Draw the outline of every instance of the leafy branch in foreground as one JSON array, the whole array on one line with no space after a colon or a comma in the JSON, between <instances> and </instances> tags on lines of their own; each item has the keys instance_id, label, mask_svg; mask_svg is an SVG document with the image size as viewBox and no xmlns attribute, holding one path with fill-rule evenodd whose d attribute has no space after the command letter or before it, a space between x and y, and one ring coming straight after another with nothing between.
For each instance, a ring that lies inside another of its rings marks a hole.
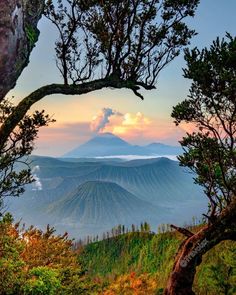
<instances>
[{"instance_id":1,"label":"leafy branch in foreground","mask_svg":"<svg viewBox=\"0 0 236 295\"><path fill-rule=\"evenodd\" d=\"M1 208L3 199L8 196L18 196L24 192L24 185L33 182L33 178L31 174L31 170L26 160L27 156L31 155L34 145L34 141L37 137L38 131L40 127L45 126L54 121L42 111L40 112L37 111L31 115L25 115L14 130L10 134L7 140L0 150L1 157L0 158L0 206ZM8 101L10 100L3 100L0 104L0 124L4 124L12 113L14 112L15 106Z\"/></svg>"},{"instance_id":2,"label":"leafy branch in foreground","mask_svg":"<svg viewBox=\"0 0 236 295\"><path fill-rule=\"evenodd\" d=\"M180 49L188 44L190 39L196 33L189 29L183 21L187 16L193 16L197 5L199 1L163 1L155 0L151 1L137 0L111 1L83 1L67 0L64 5L61 0L56 7L52 1L47 1L45 14L56 27L59 34L55 49L56 49L57 65L64 80L64 84L79 84L94 78L101 79L107 77L114 76L119 80L131 82L130 88L137 94L136 90L140 87L147 89L155 88L158 75L163 68L180 53Z\"/></svg>"},{"instance_id":3,"label":"leafy branch in foreground","mask_svg":"<svg viewBox=\"0 0 236 295\"><path fill-rule=\"evenodd\" d=\"M188 167L196 174L195 181L203 187L205 194L209 201L209 209L206 215L207 225L197 233L187 233L187 238L181 245L175 260L175 264L164 295L181 294L194 294L192 288L196 267L201 263L203 254L224 240L236 240L236 53L236 39L227 33L226 39L214 41L209 49L205 48L201 51L196 48L192 50L185 50L185 58L187 62L187 67L184 71L184 76L193 81L188 98L174 107L172 115L177 125L183 122L193 124L196 130L189 134L180 141L185 153L179 157L180 165ZM204 242L204 247L198 247Z\"/></svg>"}]
</instances>

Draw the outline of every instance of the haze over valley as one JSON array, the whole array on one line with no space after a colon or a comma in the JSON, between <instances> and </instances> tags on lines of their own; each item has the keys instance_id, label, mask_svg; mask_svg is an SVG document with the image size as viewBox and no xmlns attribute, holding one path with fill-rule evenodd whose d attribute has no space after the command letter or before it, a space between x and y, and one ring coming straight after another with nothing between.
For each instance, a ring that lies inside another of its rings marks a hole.
<instances>
[{"instance_id":1,"label":"haze over valley","mask_svg":"<svg viewBox=\"0 0 236 295\"><path fill-rule=\"evenodd\" d=\"M56 158L32 156L31 160L34 174L36 181L27 187L25 193L21 198L8 200L8 205L16 219L21 219L29 225L33 224L42 228L49 224L55 227L59 233L68 232L73 238L82 238L88 235L99 235L120 224L130 228L132 224L138 225L146 220L155 232L161 223L174 223L179 225L190 222L193 216L200 218L206 203L201 196L203 194L200 188L194 184L193 176L186 168L180 167L178 161L170 160L181 152L181 148L155 143L142 147L133 145L110 133L98 135L79 147L68 153L61 158ZM127 161L120 159L121 155L136 158L135 160Z\"/></svg>"}]
</instances>

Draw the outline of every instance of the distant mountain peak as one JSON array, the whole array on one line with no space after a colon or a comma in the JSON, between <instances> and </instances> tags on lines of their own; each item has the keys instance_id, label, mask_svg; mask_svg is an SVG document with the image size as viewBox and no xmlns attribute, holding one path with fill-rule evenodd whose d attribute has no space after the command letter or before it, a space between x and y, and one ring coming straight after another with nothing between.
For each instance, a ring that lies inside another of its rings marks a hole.
<instances>
[{"instance_id":1,"label":"distant mountain peak","mask_svg":"<svg viewBox=\"0 0 236 295\"><path fill-rule=\"evenodd\" d=\"M104 132L100 133L99 133L95 136L100 137L111 137L120 138L112 133L108 132L106 132L102 133Z\"/></svg>"},{"instance_id":2,"label":"distant mountain peak","mask_svg":"<svg viewBox=\"0 0 236 295\"><path fill-rule=\"evenodd\" d=\"M130 150L132 146L127 142L119 137L111 133L107 132L105 133L100 133L83 144L68 153L63 156L66 157L91 157L111 155L117 154L116 155L122 154L122 151L129 149Z\"/></svg>"},{"instance_id":3,"label":"distant mountain peak","mask_svg":"<svg viewBox=\"0 0 236 295\"><path fill-rule=\"evenodd\" d=\"M175 147L177 146L168 145L163 143L157 142L153 142L147 145L145 146L148 147L167 147L165 146L171 147Z\"/></svg>"},{"instance_id":4,"label":"distant mountain peak","mask_svg":"<svg viewBox=\"0 0 236 295\"><path fill-rule=\"evenodd\" d=\"M140 222L143 218L144 215L157 221L156 210L158 210L158 206L154 206L148 202L140 199L116 183L109 181L86 181L78 186L77 189L68 194L67 196L50 204L48 208L48 213L51 214L56 215L56 219L60 222L66 222L69 220L76 224L84 225L99 224L101 225L106 224L110 226L114 226L118 224L130 224L133 222Z\"/></svg>"},{"instance_id":5,"label":"distant mountain peak","mask_svg":"<svg viewBox=\"0 0 236 295\"><path fill-rule=\"evenodd\" d=\"M104 145L130 145L130 144L121 138L111 133L107 132L105 133L100 133L98 134L82 145L80 146L91 145L101 144Z\"/></svg>"},{"instance_id":6,"label":"distant mountain peak","mask_svg":"<svg viewBox=\"0 0 236 295\"><path fill-rule=\"evenodd\" d=\"M151 143L150 145L144 146L133 145L124 140L118 136L117 136L112 133L108 132L103 132L105 133L100 133L95 136L83 144L63 156L66 157L75 158L86 157L90 157L92 158L97 157L114 156L135 155L139 156L168 155L177 155L181 153L180 147L166 145L161 143Z\"/></svg>"}]
</instances>

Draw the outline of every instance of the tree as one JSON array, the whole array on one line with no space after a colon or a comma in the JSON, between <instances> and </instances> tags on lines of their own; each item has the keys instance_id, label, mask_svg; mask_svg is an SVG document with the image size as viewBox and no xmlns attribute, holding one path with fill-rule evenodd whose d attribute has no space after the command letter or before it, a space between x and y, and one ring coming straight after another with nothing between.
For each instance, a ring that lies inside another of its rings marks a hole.
<instances>
[{"instance_id":1,"label":"tree","mask_svg":"<svg viewBox=\"0 0 236 295\"><path fill-rule=\"evenodd\" d=\"M18 78L23 70L27 65L29 61L29 56L38 38L39 32L37 28L37 24L42 15L44 1L40 0L14 0L6 1L0 0L0 17L1 21L0 26L0 54L1 58L0 61L0 101L4 98L8 91L14 87Z\"/></svg>"},{"instance_id":2,"label":"tree","mask_svg":"<svg viewBox=\"0 0 236 295\"><path fill-rule=\"evenodd\" d=\"M209 210L205 215L206 225L195 234L186 229L171 226L186 235L186 239L179 248L167 287L164 295L193 294L192 286L196 269L200 263L204 254L216 245L225 240L236 240L236 117L236 39L227 34L225 39L214 41L209 49L205 48L201 51L196 48L192 50L186 50L185 57L188 66L184 71L184 77L193 80L188 98L174 107L172 115L177 125L183 122L195 125L195 131L186 135L181 142L184 152L179 158L181 165L190 168L196 175L195 179L196 183L202 186L209 201Z\"/></svg>"},{"instance_id":3,"label":"tree","mask_svg":"<svg viewBox=\"0 0 236 295\"><path fill-rule=\"evenodd\" d=\"M151 230L150 224L149 224L146 222L144 222L143 228L145 232L150 232Z\"/></svg>"},{"instance_id":4,"label":"tree","mask_svg":"<svg viewBox=\"0 0 236 295\"><path fill-rule=\"evenodd\" d=\"M1 36L8 36L0 44L0 52L1 60L7 60L6 64L0 63L0 94L0 100L2 113L0 125L0 153L1 157L0 166L1 171L0 186L4 188L4 195L19 195L23 189L23 185L32 181L29 168L17 173L14 164L24 155L29 155L33 148L33 143L39 127L46 125L52 120L42 112L37 112L32 116L26 115L32 105L44 97L52 94L79 95L107 87L131 89L137 96L144 98L139 91L142 88L149 90L154 89L156 84L158 75L163 68L179 54L181 49L187 45L195 32L187 27L183 20L189 16L193 16L200 0L167 0L163 1L155 0L151 1L141 0L107 1L58 0L56 5L51 1L47 1L45 7L45 15L58 29L58 39L55 46L57 61L57 65L63 79L63 83L46 85L36 90L23 99L16 105L10 105L5 96L10 89L15 85L17 79L29 60L29 55L38 37L37 23L41 16L44 2L39 0L31 1L20 1L10 0L9 4L4 1L1 5L0 13L5 16L4 21L1 25ZM0 197L2 201L2 191Z\"/></svg>"},{"instance_id":5,"label":"tree","mask_svg":"<svg viewBox=\"0 0 236 295\"><path fill-rule=\"evenodd\" d=\"M34 141L37 136L40 127L46 126L51 122L53 122L48 115L45 115L44 111L39 112L37 111L31 115L25 115L23 119L19 122L17 126L11 133L6 143L1 147L0 154L0 203L0 210L3 206L3 201L5 197L17 197L24 192L24 186L34 181L29 164L26 157L30 155L34 146ZM0 125L3 124L14 111L15 107L7 100L3 100L0 103Z\"/></svg>"},{"instance_id":6,"label":"tree","mask_svg":"<svg viewBox=\"0 0 236 295\"><path fill-rule=\"evenodd\" d=\"M134 224L133 225L132 223L131 228L132 233L136 232L136 228Z\"/></svg>"},{"instance_id":7,"label":"tree","mask_svg":"<svg viewBox=\"0 0 236 295\"><path fill-rule=\"evenodd\" d=\"M13 220L10 214L6 214L0 221L0 294L3 295L8 293L10 289L12 294L17 294L19 290L18 286L23 284L24 276L22 272L22 268L24 268L25 264L23 260L20 256L20 252L22 251L22 245L18 242L16 243L15 231L12 227L12 222Z\"/></svg>"},{"instance_id":8,"label":"tree","mask_svg":"<svg viewBox=\"0 0 236 295\"><path fill-rule=\"evenodd\" d=\"M45 231L38 230L32 226L27 229L19 223L14 224L10 214L6 214L0 221L0 295L11 294L90 294L97 284L91 281L89 277L85 275L85 270L78 261L78 251L73 248L73 241L68 239L68 234L57 235L54 229L48 226Z\"/></svg>"},{"instance_id":9,"label":"tree","mask_svg":"<svg viewBox=\"0 0 236 295\"><path fill-rule=\"evenodd\" d=\"M3 126L7 119L15 111L15 106L4 97L10 89L14 87L17 79L28 62L30 53L34 46L39 34L37 24L43 12L43 1L13 1L1 1L0 13L1 17L0 32L1 32L0 51L0 123L0 129L4 129ZM9 195L14 196L19 196L23 191L23 185L33 181L31 176L29 166L22 170L17 169L16 164L22 157L30 154L33 148L33 142L37 135L39 127L47 125L50 121L49 117L42 112L36 112L31 116L26 115L18 122L17 127L11 132L6 140L2 140L1 144L0 153L0 209L3 205L3 198Z\"/></svg>"}]
</instances>

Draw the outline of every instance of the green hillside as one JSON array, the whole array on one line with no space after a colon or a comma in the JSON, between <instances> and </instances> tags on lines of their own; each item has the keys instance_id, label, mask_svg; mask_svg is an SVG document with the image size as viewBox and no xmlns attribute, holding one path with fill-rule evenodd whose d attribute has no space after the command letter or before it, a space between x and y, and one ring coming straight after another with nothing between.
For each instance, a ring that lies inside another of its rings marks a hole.
<instances>
[{"instance_id":1,"label":"green hillside","mask_svg":"<svg viewBox=\"0 0 236 295\"><path fill-rule=\"evenodd\" d=\"M132 232L124 233L128 230L122 226L112 229L110 233L105 233L103 240L85 245L71 241L66 234L59 236L55 234L55 229L48 227L43 232L32 226L28 228L22 227L19 223L15 224L11 216L7 213L0 221L0 295L7 295L84 295L162 295L173 264L176 251L181 242L183 237L175 232L170 232L168 227L163 225L157 234L150 232L150 226L146 223L142 224L138 233L136 227L132 226ZM231 241L222 243L210 251L204 256L195 278L194 288L197 295L236 295L236 243ZM189 228L192 231L199 230L201 226Z\"/></svg>"},{"instance_id":2,"label":"green hillside","mask_svg":"<svg viewBox=\"0 0 236 295\"><path fill-rule=\"evenodd\" d=\"M85 247L79 257L81 263L88 271L89 276L101 278L110 285L117 285L116 279L134 272L138 276L142 276L142 274L148 274L156 281L160 292L166 285L167 279L172 267L174 256L182 239L181 235L171 232L156 234L144 232L137 232L125 234L89 244ZM203 261L197 272L195 283L195 290L197 295L236 294L236 243L232 242L224 242L217 246L204 256Z\"/></svg>"}]
</instances>

